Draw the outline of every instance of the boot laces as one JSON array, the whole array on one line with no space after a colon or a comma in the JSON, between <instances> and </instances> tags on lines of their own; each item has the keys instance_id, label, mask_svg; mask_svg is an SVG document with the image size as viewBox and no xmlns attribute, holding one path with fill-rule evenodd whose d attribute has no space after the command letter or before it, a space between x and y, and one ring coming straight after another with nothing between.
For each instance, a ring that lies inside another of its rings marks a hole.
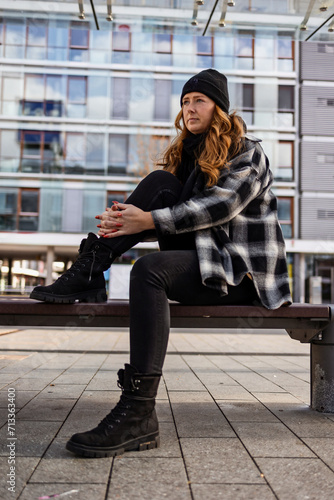
<instances>
[{"instance_id":1,"label":"boot laces","mask_svg":"<svg viewBox=\"0 0 334 500\"><path fill-rule=\"evenodd\" d=\"M75 273L81 272L83 268L85 268L87 264L91 263L91 265L89 275L89 279L87 280L91 281L92 277L92 274L95 262L96 256L96 251L94 250L88 254L86 254L78 257L77 259L67 271L61 276L57 279L67 281L71 278L75 276ZM92 254L92 258L91 255L89 254Z\"/></svg>"},{"instance_id":2,"label":"boot laces","mask_svg":"<svg viewBox=\"0 0 334 500\"><path fill-rule=\"evenodd\" d=\"M105 425L109 428L113 428L115 424L119 424L121 421L121 417L126 417L127 413L127 412L131 407L130 400L123 395L122 394L119 401L116 405L111 411L100 423L100 425Z\"/></svg>"}]
</instances>

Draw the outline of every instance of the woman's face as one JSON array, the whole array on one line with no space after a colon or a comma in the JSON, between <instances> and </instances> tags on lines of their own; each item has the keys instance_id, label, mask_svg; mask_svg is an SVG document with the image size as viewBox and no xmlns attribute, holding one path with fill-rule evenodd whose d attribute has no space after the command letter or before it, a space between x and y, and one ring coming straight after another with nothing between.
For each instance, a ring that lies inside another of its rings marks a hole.
<instances>
[{"instance_id":1,"label":"woman's face","mask_svg":"<svg viewBox=\"0 0 334 500\"><path fill-rule=\"evenodd\" d=\"M187 129L194 134L199 134L205 132L209 127L213 118L215 107L215 102L204 94L197 92L192 92L187 94L183 97L182 104L183 121Z\"/></svg>"}]
</instances>

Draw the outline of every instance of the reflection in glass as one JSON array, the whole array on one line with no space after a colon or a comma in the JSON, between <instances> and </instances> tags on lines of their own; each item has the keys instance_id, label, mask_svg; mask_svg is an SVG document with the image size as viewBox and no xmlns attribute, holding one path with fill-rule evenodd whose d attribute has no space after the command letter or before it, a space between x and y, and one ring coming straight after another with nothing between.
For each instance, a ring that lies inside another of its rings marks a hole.
<instances>
[{"instance_id":1,"label":"reflection in glass","mask_svg":"<svg viewBox=\"0 0 334 500\"><path fill-rule=\"evenodd\" d=\"M34 22L33 24L28 23L28 30L27 43L28 45L37 46L41 46L45 47L46 45L46 37L47 29L45 25L43 24L38 23Z\"/></svg>"},{"instance_id":2,"label":"reflection in glass","mask_svg":"<svg viewBox=\"0 0 334 500\"><path fill-rule=\"evenodd\" d=\"M125 174L128 160L128 136L124 134L114 134L109 136L109 150L108 173L110 175L121 174Z\"/></svg>"},{"instance_id":3,"label":"reflection in glass","mask_svg":"<svg viewBox=\"0 0 334 500\"><path fill-rule=\"evenodd\" d=\"M22 190L21 193L21 213L38 213L38 191L36 190Z\"/></svg>"}]
</instances>

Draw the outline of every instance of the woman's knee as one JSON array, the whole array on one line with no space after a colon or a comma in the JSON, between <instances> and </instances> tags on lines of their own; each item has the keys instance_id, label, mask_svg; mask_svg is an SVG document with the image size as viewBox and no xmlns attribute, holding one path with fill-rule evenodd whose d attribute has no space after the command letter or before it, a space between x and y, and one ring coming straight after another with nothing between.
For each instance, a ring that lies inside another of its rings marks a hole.
<instances>
[{"instance_id":1,"label":"woman's knee","mask_svg":"<svg viewBox=\"0 0 334 500\"><path fill-rule=\"evenodd\" d=\"M170 189L177 190L182 188L182 185L175 175L165 170L154 170L145 177L141 182L142 183L148 184L152 186L157 186L157 189Z\"/></svg>"},{"instance_id":2,"label":"woman's knee","mask_svg":"<svg viewBox=\"0 0 334 500\"><path fill-rule=\"evenodd\" d=\"M146 284L152 285L160 288L166 280L166 273L169 274L166 268L161 261L161 252L154 252L143 256L136 260L132 268L130 275L130 287L139 286Z\"/></svg>"}]
</instances>

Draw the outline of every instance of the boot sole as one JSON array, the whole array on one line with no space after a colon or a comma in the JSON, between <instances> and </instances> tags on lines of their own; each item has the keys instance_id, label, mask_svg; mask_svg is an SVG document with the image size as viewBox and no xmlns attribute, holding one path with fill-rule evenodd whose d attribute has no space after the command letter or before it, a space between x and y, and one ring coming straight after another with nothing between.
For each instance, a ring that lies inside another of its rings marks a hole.
<instances>
[{"instance_id":1,"label":"boot sole","mask_svg":"<svg viewBox=\"0 0 334 500\"><path fill-rule=\"evenodd\" d=\"M127 451L142 451L157 448L160 446L160 438L158 434L150 434L121 444L113 447L103 447L103 448L91 446L87 446L70 441L67 442L66 449L80 456L90 458L100 458L120 455Z\"/></svg>"},{"instance_id":2,"label":"boot sole","mask_svg":"<svg viewBox=\"0 0 334 500\"><path fill-rule=\"evenodd\" d=\"M77 301L80 302L90 302L94 303L105 302L107 301L107 295L105 289L97 289L83 292L79 292L74 294L68 295L58 295L35 291L33 290L30 295L30 298L41 301L51 303L73 303Z\"/></svg>"}]
</instances>

